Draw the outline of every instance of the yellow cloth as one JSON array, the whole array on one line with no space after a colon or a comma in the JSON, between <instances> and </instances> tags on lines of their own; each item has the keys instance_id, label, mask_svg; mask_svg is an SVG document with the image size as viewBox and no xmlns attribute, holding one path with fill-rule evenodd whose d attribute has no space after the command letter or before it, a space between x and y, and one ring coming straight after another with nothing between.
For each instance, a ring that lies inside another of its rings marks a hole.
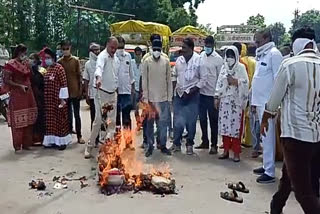
<instances>
[{"instance_id":1,"label":"yellow cloth","mask_svg":"<svg viewBox=\"0 0 320 214\"><path fill-rule=\"evenodd\" d=\"M44 67L40 67L39 70L39 72L43 75L45 75L47 71Z\"/></svg>"},{"instance_id":2,"label":"yellow cloth","mask_svg":"<svg viewBox=\"0 0 320 214\"><path fill-rule=\"evenodd\" d=\"M242 62L246 65L248 69L249 87L250 89L251 87L253 76L255 71L256 63L255 59L252 57L245 56L246 54L246 47L245 49L245 53L243 52L244 48L242 48L242 52L241 55L245 55L241 58L242 60ZM250 120L249 115L250 107L247 107L245 111L245 133L242 140L242 144L246 146L250 147L252 146L251 131L250 124Z\"/></svg>"}]
</instances>

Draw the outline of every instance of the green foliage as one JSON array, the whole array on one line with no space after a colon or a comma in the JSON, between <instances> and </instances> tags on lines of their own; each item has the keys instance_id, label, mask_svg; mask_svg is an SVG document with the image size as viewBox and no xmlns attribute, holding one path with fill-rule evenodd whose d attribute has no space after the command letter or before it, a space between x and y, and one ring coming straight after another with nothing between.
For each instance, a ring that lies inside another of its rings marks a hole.
<instances>
[{"instance_id":1,"label":"green foliage","mask_svg":"<svg viewBox=\"0 0 320 214\"><path fill-rule=\"evenodd\" d=\"M124 16L105 14L99 14L91 12L74 10L67 6L70 4L79 5L99 9L132 14L136 15L136 19L140 20L157 22L169 25L173 31L186 25L197 25L197 18L195 11L199 4L206 0L105 0L0 0L0 43L4 43L8 47L23 42L28 46L30 51L39 51L45 44L54 49L61 40L66 38L71 40L73 44L73 50L80 56L86 56L89 43L93 41L103 44L110 34L109 29L109 24L119 21L127 20L129 18ZM189 11L186 11L184 7L185 3L189 3Z\"/></svg>"},{"instance_id":2,"label":"green foliage","mask_svg":"<svg viewBox=\"0 0 320 214\"><path fill-rule=\"evenodd\" d=\"M296 30L302 27L310 27L314 29L316 34L316 42L320 42L320 11L318 10L309 10L301 15L297 15L293 21L292 20L293 25L290 31L291 34Z\"/></svg>"},{"instance_id":3,"label":"green foliage","mask_svg":"<svg viewBox=\"0 0 320 214\"><path fill-rule=\"evenodd\" d=\"M213 35L215 33L213 29L212 28L211 24L208 24L204 25L200 24L199 26L198 24L198 28L199 28L204 31L209 35Z\"/></svg>"},{"instance_id":4,"label":"green foliage","mask_svg":"<svg viewBox=\"0 0 320 214\"><path fill-rule=\"evenodd\" d=\"M248 20L247 21L247 25L255 25L260 27L261 28L265 28L266 26L265 21L265 17L263 15L259 14L255 15L257 16L250 16Z\"/></svg>"},{"instance_id":5,"label":"green foliage","mask_svg":"<svg viewBox=\"0 0 320 214\"><path fill-rule=\"evenodd\" d=\"M279 22L277 22L275 23L268 26L268 27L270 30L272 34L273 38L273 40L277 46L281 45L283 41L284 37L286 33L286 30L283 23Z\"/></svg>"}]
</instances>

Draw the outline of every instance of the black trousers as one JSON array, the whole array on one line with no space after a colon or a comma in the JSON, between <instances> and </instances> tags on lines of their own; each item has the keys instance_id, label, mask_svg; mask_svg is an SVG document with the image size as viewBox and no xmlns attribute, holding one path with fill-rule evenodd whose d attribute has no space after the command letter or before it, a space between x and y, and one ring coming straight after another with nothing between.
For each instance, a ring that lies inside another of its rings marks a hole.
<instances>
[{"instance_id":1,"label":"black trousers","mask_svg":"<svg viewBox=\"0 0 320 214\"><path fill-rule=\"evenodd\" d=\"M300 204L306 214L313 214L320 213L319 187L320 169L320 143L313 144L304 142L289 138L283 138L283 147L285 159L282 170L282 176L280 180L278 191L274 195L271 204L271 214L281 214L291 191L294 191L297 200Z\"/></svg>"},{"instance_id":2,"label":"black trousers","mask_svg":"<svg viewBox=\"0 0 320 214\"><path fill-rule=\"evenodd\" d=\"M91 129L92 131L92 126L95 119L95 108L94 99L90 99L89 102L90 107L90 111L91 125Z\"/></svg>"},{"instance_id":3,"label":"black trousers","mask_svg":"<svg viewBox=\"0 0 320 214\"><path fill-rule=\"evenodd\" d=\"M199 113L200 123L202 134L202 144L207 145L209 145L208 130L208 118L209 116L209 120L211 132L211 146L213 147L217 147L218 135L218 119L219 111L214 108L214 97L210 96L202 95L200 93Z\"/></svg>"},{"instance_id":4,"label":"black trousers","mask_svg":"<svg viewBox=\"0 0 320 214\"><path fill-rule=\"evenodd\" d=\"M131 131L131 119L130 115L132 107L131 99L131 95L124 94L120 94L119 96L118 94L117 114L116 119L116 125L121 127L121 115L122 117L122 124L123 128L130 129Z\"/></svg>"},{"instance_id":5,"label":"black trousers","mask_svg":"<svg viewBox=\"0 0 320 214\"><path fill-rule=\"evenodd\" d=\"M81 130L81 126L80 109L80 99L78 98L69 98L68 101L68 110L69 128L71 133L73 129L73 114L75 118L76 131L77 137L80 138L82 137Z\"/></svg>"}]
</instances>

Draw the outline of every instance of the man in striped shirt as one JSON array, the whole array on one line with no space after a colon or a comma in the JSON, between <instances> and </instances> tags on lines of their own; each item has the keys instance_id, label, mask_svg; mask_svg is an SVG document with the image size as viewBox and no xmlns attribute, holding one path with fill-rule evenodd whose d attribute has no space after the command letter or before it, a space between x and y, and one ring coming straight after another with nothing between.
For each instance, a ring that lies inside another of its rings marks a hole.
<instances>
[{"instance_id":1,"label":"man in striped shirt","mask_svg":"<svg viewBox=\"0 0 320 214\"><path fill-rule=\"evenodd\" d=\"M295 56L286 60L281 64L280 69L269 100L266 106L261 125L261 132L264 136L268 128L268 120L272 118L281 104L281 136L283 144L284 159L283 174L278 191L285 189L291 191L291 186L295 193L296 198L306 214L313 214L320 213L320 200L316 197L319 193L319 185L314 183L319 183L320 162L319 158L320 154L320 58L317 54L316 49L316 45L314 41L315 35L314 31L309 28L297 30L292 38L296 38L293 44L293 51ZM275 197L271 206L271 214L280 214L285 203L286 199L282 201ZM319 166L312 167L314 164Z\"/></svg>"}]
</instances>

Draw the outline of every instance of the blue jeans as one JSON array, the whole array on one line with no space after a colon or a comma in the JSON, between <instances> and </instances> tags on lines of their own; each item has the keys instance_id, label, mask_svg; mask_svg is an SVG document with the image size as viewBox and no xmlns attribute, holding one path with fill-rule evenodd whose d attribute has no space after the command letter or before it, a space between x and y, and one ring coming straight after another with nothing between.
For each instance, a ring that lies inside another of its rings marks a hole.
<instances>
[{"instance_id":1,"label":"blue jeans","mask_svg":"<svg viewBox=\"0 0 320 214\"><path fill-rule=\"evenodd\" d=\"M121 117L119 116L122 116L122 126L127 129L130 129L131 131L131 119L130 114L132 107L131 99L131 95L123 94L119 94L118 97L117 109L116 124L117 126L121 126Z\"/></svg>"},{"instance_id":2,"label":"blue jeans","mask_svg":"<svg viewBox=\"0 0 320 214\"><path fill-rule=\"evenodd\" d=\"M249 118L250 122L250 128L252 143L254 152L255 151L259 151L261 150L261 146L260 144L261 140L260 131L260 123L257 117L258 117L257 113L255 116L250 110Z\"/></svg>"},{"instance_id":3,"label":"blue jeans","mask_svg":"<svg viewBox=\"0 0 320 214\"><path fill-rule=\"evenodd\" d=\"M177 95L174 99L174 139L173 143L177 146L181 146L181 141L183 132L185 127L188 133L186 146L193 146L194 144L194 139L196 131L196 125L198 116L199 108L199 93L198 93L196 94L195 94L191 97L187 99L183 99Z\"/></svg>"},{"instance_id":4,"label":"blue jeans","mask_svg":"<svg viewBox=\"0 0 320 214\"><path fill-rule=\"evenodd\" d=\"M169 102L165 101L167 102L149 103L151 107L156 114L158 119L158 128L157 126L158 131L157 131L159 138L161 148L166 147L167 137L167 131L169 124ZM154 127L155 117L151 116L150 118L148 114L146 124L146 133L147 139L148 149L153 150L154 146Z\"/></svg>"}]
</instances>

